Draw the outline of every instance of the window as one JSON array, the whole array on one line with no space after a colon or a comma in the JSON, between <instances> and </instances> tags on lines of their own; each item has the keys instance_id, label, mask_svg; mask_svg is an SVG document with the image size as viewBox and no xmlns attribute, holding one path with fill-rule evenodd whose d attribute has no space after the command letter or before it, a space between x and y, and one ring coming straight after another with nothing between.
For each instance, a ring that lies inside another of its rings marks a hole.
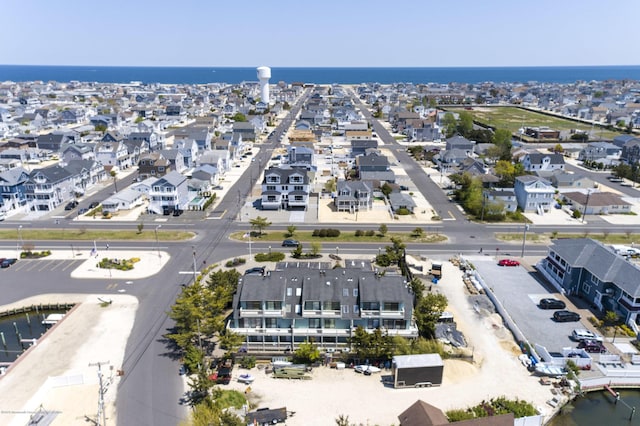
<instances>
[{"instance_id":1,"label":"window","mask_svg":"<svg viewBox=\"0 0 640 426\"><path fill-rule=\"evenodd\" d=\"M305 301L304 305L304 309L307 310L320 310L320 301Z\"/></svg>"},{"instance_id":2,"label":"window","mask_svg":"<svg viewBox=\"0 0 640 426\"><path fill-rule=\"evenodd\" d=\"M281 310L282 308L282 302L280 301L266 301L265 304L265 309L268 310Z\"/></svg>"},{"instance_id":3,"label":"window","mask_svg":"<svg viewBox=\"0 0 640 426\"><path fill-rule=\"evenodd\" d=\"M582 284L582 288L583 292L588 293L590 293L590 288L591 286L585 282L585 283Z\"/></svg>"},{"instance_id":4,"label":"window","mask_svg":"<svg viewBox=\"0 0 640 426\"><path fill-rule=\"evenodd\" d=\"M343 288L343 297L348 297L349 295L349 289L345 288Z\"/></svg>"},{"instance_id":5,"label":"window","mask_svg":"<svg viewBox=\"0 0 640 426\"><path fill-rule=\"evenodd\" d=\"M259 301L246 301L245 304L245 309L252 310L260 310L261 308L261 302Z\"/></svg>"},{"instance_id":6,"label":"window","mask_svg":"<svg viewBox=\"0 0 640 426\"><path fill-rule=\"evenodd\" d=\"M323 310L338 311L340 310L340 302L334 301L323 302Z\"/></svg>"},{"instance_id":7,"label":"window","mask_svg":"<svg viewBox=\"0 0 640 426\"><path fill-rule=\"evenodd\" d=\"M309 321L309 328L321 328L321 319L317 318L310 318Z\"/></svg>"},{"instance_id":8,"label":"window","mask_svg":"<svg viewBox=\"0 0 640 426\"><path fill-rule=\"evenodd\" d=\"M399 303L395 302L384 302L382 308L383 311L399 311L400 309Z\"/></svg>"},{"instance_id":9,"label":"window","mask_svg":"<svg viewBox=\"0 0 640 426\"><path fill-rule=\"evenodd\" d=\"M335 327L335 319L324 319L324 328L329 328L334 329Z\"/></svg>"},{"instance_id":10,"label":"window","mask_svg":"<svg viewBox=\"0 0 640 426\"><path fill-rule=\"evenodd\" d=\"M287 296L292 296L293 292L292 294L292 288L287 288Z\"/></svg>"},{"instance_id":11,"label":"window","mask_svg":"<svg viewBox=\"0 0 640 426\"><path fill-rule=\"evenodd\" d=\"M301 288L296 288L296 296L301 296Z\"/></svg>"},{"instance_id":12,"label":"window","mask_svg":"<svg viewBox=\"0 0 640 426\"><path fill-rule=\"evenodd\" d=\"M278 328L277 323L277 318L265 318L265 328Z\"/></svg>"},{"instance_id":13,"label":"window","mask_svg":"<svg viewBox=\"0 0 640 426\"><path fill-rule=\"evenodd\" d=\"M347 305L342 305L342 313L344 314L348 314L349 312L349 306Z\"/></svg>"},{"instance_id":14,"label":"window","mask_svg":"<svg viewBox=\"0 0 640 426\"><path fill-rule=\"evenodd\" d=\"M355 288L353 290L353 297L358 297L358 290L359 289Z\"/></svg>"},{"instance_id":15,"label":"window","mask_svg":"<svg viewBox=\"0 0 640 426\"><path fill-rule=\"evenodd\" d=\"M294 190L297 191L303 191L303 186L299 185L295 185L297 186L294 186Z\"/></svg>"},{"instance_id":16,"label":"window","mask_svg":"<svg viewBox=\"0 0 640 426\"><path fill-rule=\"evenodd\" d=\"M359 312L359 306L357 305L353 305L353 312L354 314L358 314Z\"/></svg>"},{"instance_id":17,"label":"window","mask_svg":"<svg viewBox=\"0 0 640 426\"><path fill-rule=\"evenodd\" d=\"M276 186L274 185L267 185L266 188L266 190L270 191L274 191L276 190Z\"/></svg>"}]
</instances>

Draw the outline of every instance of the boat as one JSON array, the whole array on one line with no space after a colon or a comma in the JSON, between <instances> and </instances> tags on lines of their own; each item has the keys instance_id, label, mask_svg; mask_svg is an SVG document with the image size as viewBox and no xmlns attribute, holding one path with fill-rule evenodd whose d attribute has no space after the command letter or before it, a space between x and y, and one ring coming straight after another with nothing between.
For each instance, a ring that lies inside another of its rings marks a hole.
<instances>
[{"instance_id":1,"label":"boat","mask_svg":"<svg viewBox=\"0 0 640 426\"><path fill-rule=\"evenodd\" d=\"M238 378L238 382L246 384L252 384L255 379L256 378L252 375L248 373L244 374L241 374Z\"/></svg>"},{"instance_id":2,"label":"boat","mask_svg":"<svg viewBox=\"0 0 640 426\"><path fill-rule=\"evenodd\" d=\"M532 363L531 359L530 358L527 354L523 354L518 357L518 358L522 364L524 366L528 368L531 367Z\"/></svg>"},{"instance_id":3,"label":"boat","mask_svg":"<svg viewBox=\"0 0 640 426\"><path fill-rule=\"evenodd\" d=\"M539 375L551 377L561 377L567 374L566 373L565 369L556 365L541 362L535 365L535 373Z\"/></svg>"}]
</instances>

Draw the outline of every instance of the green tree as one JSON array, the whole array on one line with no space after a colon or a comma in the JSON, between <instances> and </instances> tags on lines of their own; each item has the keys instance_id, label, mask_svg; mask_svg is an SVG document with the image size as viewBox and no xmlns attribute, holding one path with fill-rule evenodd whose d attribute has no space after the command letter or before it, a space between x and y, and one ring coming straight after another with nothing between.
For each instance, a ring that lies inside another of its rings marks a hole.
<instances>
[{"instance_id":1,"label":"green tree","mask_svg":"<svg viewBox=\"0 0 640 426\"><path fill-rule=\"evenodd\" d=\"M388 229L387 225L383 223L383 224L380 225L378 230L379 234L383 237L387 234L388 230Z\"/></svg>"},{"instance_id":2,"label":"green tree","mask_svg":"<svg viewBox=\"0 0 640 426\"><path fill-rule=\"evenodd\" d=\"M259 236L263 234L263 230L270 226L273 222L268 221L266 217L262 217L258 216L256 218L252 219L250 219L250 224L252 228L257 230Z\"/></svg>"},{"instance_id":3,"label":"green tree","mask_svg":"<svg viewBox=\"0 0 640 426\"><path fill-rule=\"evenodd\" d=\"M230 118L236 122L246 122L248 121L245 115L239 112L237 112Z\"/></svg>"},{"instance_id":4,"label":"green tree","mask_svg":"<svg viewBox=\"0 0 640 426\"><path fill-rule=\"evenodd\" d=\"M306 364L310 364L314 363L320 359L320 352L318 348L313 342L305 341L299 345L298 349L294 353L294 359L296 363Z\"/></svg>"},{"instance_id":5,"label":"green tree","mask_svg":"<svg viewBox=\"0 0 640 426\"><path fill-rule=\"evenodd\" d=\"M563 153L564 151L564 150L563 146L559 143L555 145L553 151L555 153Z\"/></svg>"},{"instance_id":6,"label":"green tree","mask_svg":"<svg viewBox=\"0 0 640 426\"><path fill-rule=\"evenodd\" d=\"M322 248L322 246L320 242L314 241L310 243L310 254L315 257L316 256L321 252Z\"/></svg>"},{"instance_id":7,"label":"green tree","mask_svg":"<svg viewBox=\"0 0 640 426\"><path fill-rule=\"evenodd\" d=\"M385 195L386 198L393 190L393 188L387 183L389 182L384 182L384 183L380 188L381 192Z\"/></svg>"},{"instance_id":8,"label":"green tree","mask_svg":"<svg viewBox=\"0 0 640 426\"><path fill-rule=\"evenodd\" d=\"M138 234L141 234L144 228L144 224L143 222L139 222L137 226Z\"/></svg>"},{"instance_id":9,"label":"green tree","mask_svg":"<svg viewBox=\"0 0 640 426\"><path fill-rule=\"evenodd\" d=\"M409 287L414 294L416 298L416 300L421 300L424 295L425 289L426 291L426 286L422 280L416 277L415 277L409 282Z\"/></svg>"},{"instance_id":10,"label":"green tree","mask_svg":"<svg viewBox=\"0 0 640 426\"><path fill-rule=\"evenodd\" d=\"M288 225L287 228L287 237L293 237L297 229L298 228L294 225Z\"/></svg>"},{"instance_id":11,"label":"green tree","mask_svg":"<svg viewBox=\"0 0 640 426\"><path fill-rule=\"evenodd\" d=\"M435 338L435 324L447 307L448 303L446 296L436 293L428 293L419 300L414 310L414 314L420 335L424 337L431 338Z\"/></svg>"},{"instance_id":12,"label":"green tree","mask_svg":"<svg viewBox=\"0 0 640 426\"><path fill-rule=\"evenodd\" d=\"M292 257L298 259L296 258L300 258L302 255L302 245L300 244L294 248L291 253Z\"/></svg>"},{"instance_id":13,"label":"green tree","mask_svg":"<svg viewBox=\"0 0 640 426\"><path fill-rule=\"evenodd\" d=\"M103 124L98 124L94 126L94 130L100 132L105 133L107 129L107 126Z\"/></svg>"},{"instance_id":14,"label":"green tree","mask_svg":"<svg viewBox=\"0 0 640 426\"><path fill-rule=\"evenodd\" d=\"M334 178L330 179L324 184L324 189L328 192L335 192L337 188L336 179L332 179Z\"/></svg>"},{"instance_id":15,"label":"green tree","mask_svg":"<svg viewBox=\"0 0 640 426\"><path fill-rule=\"evenodd\" d=\"M419 238L423 236L424 235L424 231L423 228L419 227L417 227L411 232L411 236L414 238Z\"/></svg>"},{"instance_id":16,"label":"green tree","mask_svg":"<svg viewBox=\"0 0 640 426\"><path fill-rule=\"evenodd\" d=\"M464 136L468 136L473 129L473 116L468 112L464 111L459 113L459 117L458 122L456 128L459 133Z\"/></svg>"},{"instance_id":17,"label":"green tree","mask_svg":"<svg viewBox=\"0 0 640 426\"><path fill-rule=\"evenodd\" d=\"M223 333L220 334L219 339L219 343L221 348L226 349L227 353L233 353L237 352L239 348L243 345L244 341L244 336L233 332L226 328Z\"/></svg>"},{"instance_id":18,"label":"green tree","mask_svg":"<svg viewBox=\"0 0 640 426\"><path fill-rule=\"evenodd\" d=\"M496 130L493 136L493 142L495 146L499 147L501 152L500 159L510 161L512 157L511 153L512 145L511 141L512 137L512 134L509 130L500 128Z\"/></svg>"},{"instance_id":19,"label":"green tree","mask_svg":"<svg viewBox=\"0 0 640 426\"><path fill-rule=\"evenodd\" d=\"M445 130L445 137L448 138L452 137L456 132L456 127L457 123L455 117L452 113L448 112L444 114L443 121L443 127Z\"/></svg>"}]
</instances>

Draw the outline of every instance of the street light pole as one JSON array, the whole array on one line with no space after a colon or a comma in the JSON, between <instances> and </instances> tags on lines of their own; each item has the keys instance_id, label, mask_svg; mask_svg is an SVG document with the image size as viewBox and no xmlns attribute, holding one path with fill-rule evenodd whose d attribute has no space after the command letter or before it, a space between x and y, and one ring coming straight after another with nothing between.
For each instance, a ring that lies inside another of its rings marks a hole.
<instances>
[{"instance_id":1,"label":"street light pole","mask_svg":"<svg viewBox=\"0 0 640 426\"><path fill-rule=\"evenodd\" d=\"M195 281L197 272L196 259L196 254L195 247L196 246L192 245L192 249L193 265L193 271L194 283Z\"/></svg>"},{"instance_id":2,"label":"street light pole","mask_svg":"<svg viewBox=\"0 0 640 426\"><path fill-rule=\"evenodd\" d=\"M582 217L582 221L580 222L584 223L584 219L587 214L587 211L590 194L590 192L592 191L588 190L586 199L584 211Z\"/></svg>"},{"instance_id":3,"label":"street light pole","mask_svg":"<svg viewBox=\"0 0 640 426\"><path fill-rule=\"evenodd\" d=\"M157 226L154 231L155 232L156 244L157 252L159 260L161 256L160 253L159 246L158 231L161 227L161 225L157 225Z\"/></svg>"},{"instance_id":4,"label":"street light pole","mask_svg":"<svg viewBox=\"0 0 640 426\"><path fill-rule=\"evenodd\" d=\"M22 225L19 225L17 229L16 251L16 258L19 259L20 257L20 246L24 244L21 244L22 239L21 228L22 230Z\"/></svg>"},{"instance_id":5,"label":"street light pole","mask_svg":"<svg viewBox=\"0 0 640 426\"><path fill-rule=\"evenodd\" d=\"M522 245L521 258L524 258L525 250L526 238L526 234L529 229L529 225L527 224L525 224L523 232L523 241Z\"/></svg>"}]
</instances>

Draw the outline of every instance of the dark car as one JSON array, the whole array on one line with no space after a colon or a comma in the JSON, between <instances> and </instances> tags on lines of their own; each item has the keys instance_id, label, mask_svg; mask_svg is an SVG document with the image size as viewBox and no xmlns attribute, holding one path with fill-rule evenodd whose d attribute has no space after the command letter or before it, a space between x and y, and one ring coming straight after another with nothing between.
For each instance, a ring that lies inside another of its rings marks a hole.
<instances>
[{"instance_id":1,"label":"dark car","mask_svg":"<svg viewBox=\"0 0 640 426\"><path fill-rule=\"evenodd\" d=\"M299 241L291 239L287 239L282 242L282 246L285 247L296 247L301 244L299 242Z\"/></svg>"},{"instance_id":2,"label":"dark car","mask_svg":"<svg viewBox=\"0 0 640 426\"><path fill-rule=\"evenodd\" d=\"M563 309L567 306L566 305L563 301L557 299L551 298L544 298L540 300L539 304L539 308L544 309Z\"/></svg>"},{"instance_id":3,"label":"dark car","mask_svg":"<svg viewBox=\"0 0 640 426\"><path fill-rule=\"evenodd\" d=\"M90 209L94 209L98 207L100 203L95 201L91 203L90 203L88 208Z\"/></svg>"},{"instance_id":4,"label":"dark car","mask_svg":"<svg viewBox=\"0 0 640 426\"><path fill-rule=\"evenodd\" d=\"M603 353L607 352L607 350L602 342L595 340L583 340L577 345L578 349L583 349L587 352L592 353Z\"/></svg>"},{"instance_id":5,"label":"dark car","mask_svg":"<svg viewBox=\"0 0 640 426\"><path fill-rule=\"evenodd\" d=\"M16 263L18 259L14 258L7 258L0 261L0 268L7 268Z\"/></svg>"},{"instance_id":6,"label":"dark car","mask_svg":"<svg viewBox=\"0 0 640 426\"><path fill-rule=\"evenodd\" d=\"M259 274L264 275L265 269L264 267L255 267L247 269L244 273L244 275L257 274Z\"/></svg>"},{"instance_id":7,"label":"dark car","mask_svg":"<svg viewBox=\"0 0 640 426\"><path fill-rule=\"evenodd\" d=\"M72 210L78 206L78 202L76 201L71 201L65 206L65 210L70 211L68 210Z\"/></svg>"},{"instance_id":8,"label":"dark car","mask_svg":"<svg viewBox=\"0 0 640 426\"><path fill-rule=\"evenodd\" d=\"M560 310L553 313L553 319L557 322L575 322L580 320L580 315L577 313L565 310Z\"/></svg>"}]
</instances>

